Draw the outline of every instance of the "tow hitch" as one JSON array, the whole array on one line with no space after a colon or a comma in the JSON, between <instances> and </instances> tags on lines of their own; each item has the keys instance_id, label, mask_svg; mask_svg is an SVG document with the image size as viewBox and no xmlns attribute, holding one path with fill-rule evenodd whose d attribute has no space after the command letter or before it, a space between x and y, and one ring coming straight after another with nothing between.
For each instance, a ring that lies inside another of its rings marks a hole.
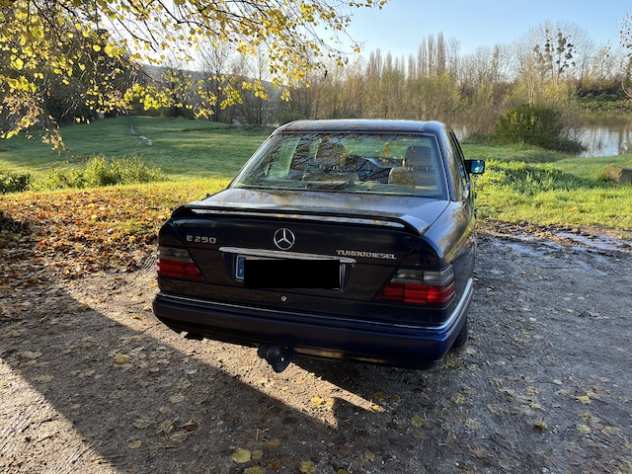
<instances>
[{"instance_id":1,"label":"tow hitch","mask_svg":"<svg viewBox=\"0 0 632 474\"><path fill-rule=\"evenodd\" d=\"M258 347L257 353L259 357L267 361L276 373L281 373L287 368L290 363L293 356L292 350L286 347L271 345L262 345Z\"/></svg>"}]
</instances>

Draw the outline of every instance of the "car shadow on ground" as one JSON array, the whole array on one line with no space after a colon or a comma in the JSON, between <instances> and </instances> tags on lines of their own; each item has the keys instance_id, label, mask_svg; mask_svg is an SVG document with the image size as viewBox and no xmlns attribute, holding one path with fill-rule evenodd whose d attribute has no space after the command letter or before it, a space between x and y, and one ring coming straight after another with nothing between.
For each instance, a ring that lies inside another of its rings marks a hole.
<instances>
[{"instance_id":1,"label":"car shadow on ground","mask_svg":"<svg viewBox=\"0 0 632 474\"><path fill-rule=\"evenodd\" d=\"M0 253L3 260L0 289L0 471L7 472L212 472L241 472L245 467L259 465L275 470L296 470L300 460L319 460L323 442L332 430L328 425L240 380L240 376L221 369L221 361L199 355L199 346L161 327L152 315L122 297L123 312L105 313L77 299L47 268L47 262L34 252L35 241L26 225L5 221L1 226L16 235ZM230 456L238 448L262 451L262 458L236 464ZM115 307L112 287L97 286L93 291ZM139 299L146 303L152 295L139 285L138 291L146 291Z\"/></svg>"},{"instance_id":2,"label":"car shadow on ground","mask_svg":"<svg viewBox=\"0 0 632 474\"><path fill-rule=\"evenodd\" d=\"M52 304L48 308L34 309L22 320L1 328L0 355L5 366L3 377L13 385L13 397L2 409L5 428L0 441L9 470L29 467L29 453L40 450L56 436L66 436L61 453L51 452L45 470L65 467L88 471L109 466L120 472L198 472L202 469L226 471L235 466L230 455L237 448L265 451L260 463L297 468L297 459L293 444L299 440L313 440L310 444L301 446L300 459L318 458L321 439L325 439L331 428L230 375L217 367L201 361L193 354L176 349L170 341L160 340L129 327L79 302L62 291L43 288ZM43 419L72 425L72 434L50 433ZM7 370L20 377L10 379Z\"/></svg>"}]
</instances>

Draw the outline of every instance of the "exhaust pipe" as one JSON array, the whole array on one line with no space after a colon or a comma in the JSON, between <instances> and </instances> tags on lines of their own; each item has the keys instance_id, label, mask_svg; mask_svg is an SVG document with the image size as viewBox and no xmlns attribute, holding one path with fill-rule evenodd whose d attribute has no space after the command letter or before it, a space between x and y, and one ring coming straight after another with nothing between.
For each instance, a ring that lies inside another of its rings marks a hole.
<instances>
[{"instance_id":1,"label":"exhaust pipe","mask_svg":"<svg viewBox=\"0 0 632 474\"><path fill-rule=\"evenodd\" d=\"M257 348L257 353L259 357L267 361L268 363L276 373L281 373L288 367L293 357L293 351L286 347L271 345L262 345Z\"/></svg>"}]
</instances>

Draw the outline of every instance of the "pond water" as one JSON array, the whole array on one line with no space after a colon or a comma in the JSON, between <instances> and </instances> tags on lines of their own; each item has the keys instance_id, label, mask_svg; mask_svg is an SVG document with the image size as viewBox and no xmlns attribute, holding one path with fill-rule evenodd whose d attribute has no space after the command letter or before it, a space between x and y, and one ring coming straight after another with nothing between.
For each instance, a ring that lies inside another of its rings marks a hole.
<instances>
[{"instance_id":1,"label":"pond water","mask_svg":"<svg viewBox=\"0 0 632 474\"><path fill-rule=\"evenodd\" d=\"M612 156L632 152L632 124L624 125L598 125L581 127L571 130L571 136L576 138L587 150L579 154L582 156Z\"/></svg>"},{"instance_id":2,"label":"pond water","mask_svg":"<svg viewBox=\"0 0 632 474\"><path fill-rule=\"evenodd\" d=\"M598 156L613 156L623 154L628 152L632 153L632 123L627 124L589 125L577 127L570 130L569 136L576 139L587 149L578 155L587 157ZM467 127L455 127L454 129L457 136L460 140L468 136Z\"/></svg>"}]
</instances>

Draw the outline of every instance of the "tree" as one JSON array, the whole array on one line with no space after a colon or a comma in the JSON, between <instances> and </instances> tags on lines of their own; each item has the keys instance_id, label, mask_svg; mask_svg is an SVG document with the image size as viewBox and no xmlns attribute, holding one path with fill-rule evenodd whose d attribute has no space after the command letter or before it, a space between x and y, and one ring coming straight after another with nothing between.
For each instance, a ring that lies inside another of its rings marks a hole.
<instances>
[{"instance_id":1,"label":"tree","mask_svg":"<svg viewBox=\"0 0 632 474\"><path fill-rule=\"evenodd\" d=\"M437 74L440 75L446 73L447 63L447 48L442 31L437 36L437 52L436 56L437 66Z\"/></svg>"},{"instance_id":2,"label":"tree","mask_svg":"<svg viewBox=\"0 0 632 474\"><path fill-rule=\"evenodd\" d=\"M622 87L626 96L630 99L632 99L632 14L626 16L623 21L620 31L620 42L624 52L624 63L623 65L624 71L622 82Z\"/></svg>"},{"instance_id":3,"label":"tree","mask_svg":"<svg viewBox=\"0 0 632 474\"><path fill-rule=\"evenodd\" d=\"M211 111L211 119L217 121L221 121L223 109L221 105L227 97L225 91L231 84L233 78L230 73L232 56L234 55L234 51L228 43L216 41L207 41L201 42L200 49L200 53L202 65L202 71L207 77L205 84L205 88L207 92L211 97L210 103Z\"/></svg>"},{"instance_id":4,"label":"tree","mask_svg":"<svg viewBox=\"0 0 632 474\"><path fill-rule=\"evenodd\" d=\"M533 51L536 60L540 67L543 76L551 79L557 84L567 70L575 65L575 45L571 42L571 38L560 29L554 32L546 27L544 45L536 44Z\"/></svg>"},{"instance_id":5,"label":"tree","mask_svg":"<svg viewBox=\"0 0 632 474\"><path fill-rule=\"evenodd\" d=\"M311 69L322 67L324 60L333 60L342 64L345 60L344 52L329 46L317 31L326 31L342 35L351 19L340 8L382 7L387 0L257 0L178 0L168 1L110 0L0 0L0 115L3 119L2 138L8 138L37 124L42 125L49 131L49 141L60 147L59 135L54 132L56 123L44 107L44 98L50 89L49 78L54 77L66 88L80 71L92 66L84 61L87 51L92 50L98 56L119 63L108 77L92 74L87 83L86 106L98 112L129 109L134 102L141 102L146 109L171 106L171 95L163 92L157 84L138 81L120 90L112 87L118 77L126 72L126 62L162 64L168 52L186 64L192 62L201 41L215 40L231 44L240 55L255 56L258 48L265 47L268 52L267 67L270 80L279 86L286 87L304 80ZM212 113L209 102L199 101L192 112L203 116ZM209 93L205 99L213 101L213 95Z\"/></svg>"}]
</instances>

